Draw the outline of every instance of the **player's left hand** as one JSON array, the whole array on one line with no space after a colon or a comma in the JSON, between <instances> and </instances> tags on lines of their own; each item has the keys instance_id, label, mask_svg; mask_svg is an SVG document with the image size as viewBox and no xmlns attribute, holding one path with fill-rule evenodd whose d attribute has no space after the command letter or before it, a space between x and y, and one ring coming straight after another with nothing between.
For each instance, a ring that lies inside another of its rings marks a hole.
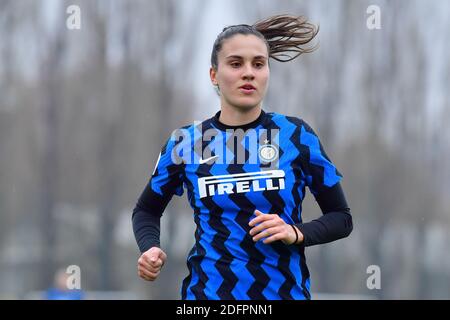
<instances>
[{"instance_id":1,"label":"player's left hand","mask_svg":"<svg viewBox=\"0 0 450 320\"><path fill-rule=\"evenodd\" d=\"M249 232L255 242L263 238L267 238L262 243L268 244L279 240L288 245L295 243L296 236L295 232L291 225L288 224L276 214L265 214L259 211L260 210L255 210L256 217L249 222L249 226L253 227ZM303 236L299 230L297 229L299 233L299 239L302 240Z\"/></svg>"}]
</instances>

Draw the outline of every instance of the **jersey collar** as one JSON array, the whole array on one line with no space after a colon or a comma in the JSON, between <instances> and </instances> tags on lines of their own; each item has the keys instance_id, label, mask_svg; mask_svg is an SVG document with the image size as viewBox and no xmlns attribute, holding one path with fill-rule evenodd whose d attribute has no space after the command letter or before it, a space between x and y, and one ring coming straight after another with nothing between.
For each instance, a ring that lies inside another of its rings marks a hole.
<instances>
[{"instance_id":1,"label":"jersey collar","mask_svg":"<svg viewBox=\"0 0 450 320\"><path fill-rule=\"evenodd\" d=\"M247 130L251 128L255 128L261 124L262 124L266 116L266 113L262 109L259 117L255 120L249 123L241 125L235 126L226 125L219 121L219 116L220 118L221 111L218 111L214 117L213 116L212 121L215 127L221 130L225 131L231 129L235 130L238 129Z\"/></svg>"}]
</instances>

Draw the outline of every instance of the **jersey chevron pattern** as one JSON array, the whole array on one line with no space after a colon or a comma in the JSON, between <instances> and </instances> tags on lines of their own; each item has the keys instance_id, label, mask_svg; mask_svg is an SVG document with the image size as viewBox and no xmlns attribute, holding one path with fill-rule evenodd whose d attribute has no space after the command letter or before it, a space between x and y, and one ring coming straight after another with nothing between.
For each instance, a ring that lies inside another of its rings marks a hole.
<instances>
[{"instance_id":1,"label":"jersey chevron pattern","mask_svg":"<svg viewBox=\"0 0 450 320\"><path fill-rule=\"evenodd\" d=\"M327 156L317 136L308 124L301 119L263 111L258 119L240 129L242 134L235 134L237 128L226 126L218 121L220 112L213 118L183 128L181 133L172 135L162 150L150 182L151 189L168 200L175 194L181 196L186 189L189 202L194 212L195 230L195 243L187 258L188 276L184 279L181 290L181 299L236 299L243 300L310 299L310 277L302 245L285 245L280 240L266 245L260 240L255 243L249 233L250 229L249 222L256 216L253 212L257 209L264 213L278 214L287 224L302 223L302 205L306 186L315 195L339 182L342 176Z\"/></svg>"}]
</instances>

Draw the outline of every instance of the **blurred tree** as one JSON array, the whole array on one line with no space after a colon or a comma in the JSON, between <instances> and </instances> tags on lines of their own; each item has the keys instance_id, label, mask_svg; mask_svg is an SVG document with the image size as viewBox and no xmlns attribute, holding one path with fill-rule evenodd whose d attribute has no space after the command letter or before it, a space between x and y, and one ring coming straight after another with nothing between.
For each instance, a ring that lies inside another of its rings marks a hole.
<instances>
[{"instance_id":1,"label":"blurred tree","mask_svg":"<svg viewBox=\"0 0 450 320\"><path fill-rule=\"evenodd\" d=\"M43 94L42 114L43 118L43 127L45 131L42 155L42 161L40 191L41 211L40 215L41 231L43 238L43 250L41 266L41 286L46 287L53 279L53 271L56 267L56 232L59 227L57 223L55 205L58 200L58 183L60 171L60 163L59 159L61 151L58 141L60 134L61 105L64 98L61 96L64 78L63 66L66 47L65 28L55 28L50 32L41 34L43 40L47 45L47 53L41 61L40 67L41 83ZM65 25L64 15L60 14L56 18L58 21L57 25Z\"/></svg>"}]
</instances>

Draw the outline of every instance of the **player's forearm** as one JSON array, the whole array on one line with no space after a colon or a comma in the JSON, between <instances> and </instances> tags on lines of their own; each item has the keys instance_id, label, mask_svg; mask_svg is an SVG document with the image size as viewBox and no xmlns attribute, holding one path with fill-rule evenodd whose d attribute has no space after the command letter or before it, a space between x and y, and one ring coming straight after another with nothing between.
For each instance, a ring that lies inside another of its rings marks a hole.
<instances>
[{"instance_id":1,"label":"player's forearm","mask_svg":"<svg viewBox=\"0 0 450 320\"><path fill-rule=\"evenodd\" d=\"M322 210L323 216L310 222L296 225L303 235L304 237L304 245L307 246L331 242L346 237L351 233L353 228L352 217L342 188L340 183L338 183L330 188L326 189L316 196L316 200Z\"/></svg>"},{"instance_id":2,"label":"player's forearm","mask_svg":"<svg viewBox=\"0 0 450 320\"><path fill-rule=\"evenodd\" d=\"M140 196L134 209L133 208L132 221L133 229L137 244L141 252L145 252L152 247L160 247L160 221L162 214L166 207L170 199L171 198L165 198L154 192L150 187L150 182Z\"/></svg>"},{"instance_id":3,"label":"player's forearm","mask_svg":"<svg viewBox=\"0 0 450 320\"><path fill-rule=\"evenodd\" d=\"M309 246L331 242L348 236L351 232L353 228L352 219L348 208L348 213L343 211L327 213L315 220L302 224L296 224L297 228L301 231L304 237L303 242L305 246Z\"/></svg>"},{"instance_id":4,"label":"player's forearm","mask_svg":"<svg viewBox=\"0 0 450 320\"><path fill-rule=\"evenodd\" d=\"M157 216L145 211L141 210L137 207L133 210L132 221L133 229L136 241L138 245L139 249L141 253L146 251L152 247L160 247L160 217Z\"/></svg>"}]
</instances>

